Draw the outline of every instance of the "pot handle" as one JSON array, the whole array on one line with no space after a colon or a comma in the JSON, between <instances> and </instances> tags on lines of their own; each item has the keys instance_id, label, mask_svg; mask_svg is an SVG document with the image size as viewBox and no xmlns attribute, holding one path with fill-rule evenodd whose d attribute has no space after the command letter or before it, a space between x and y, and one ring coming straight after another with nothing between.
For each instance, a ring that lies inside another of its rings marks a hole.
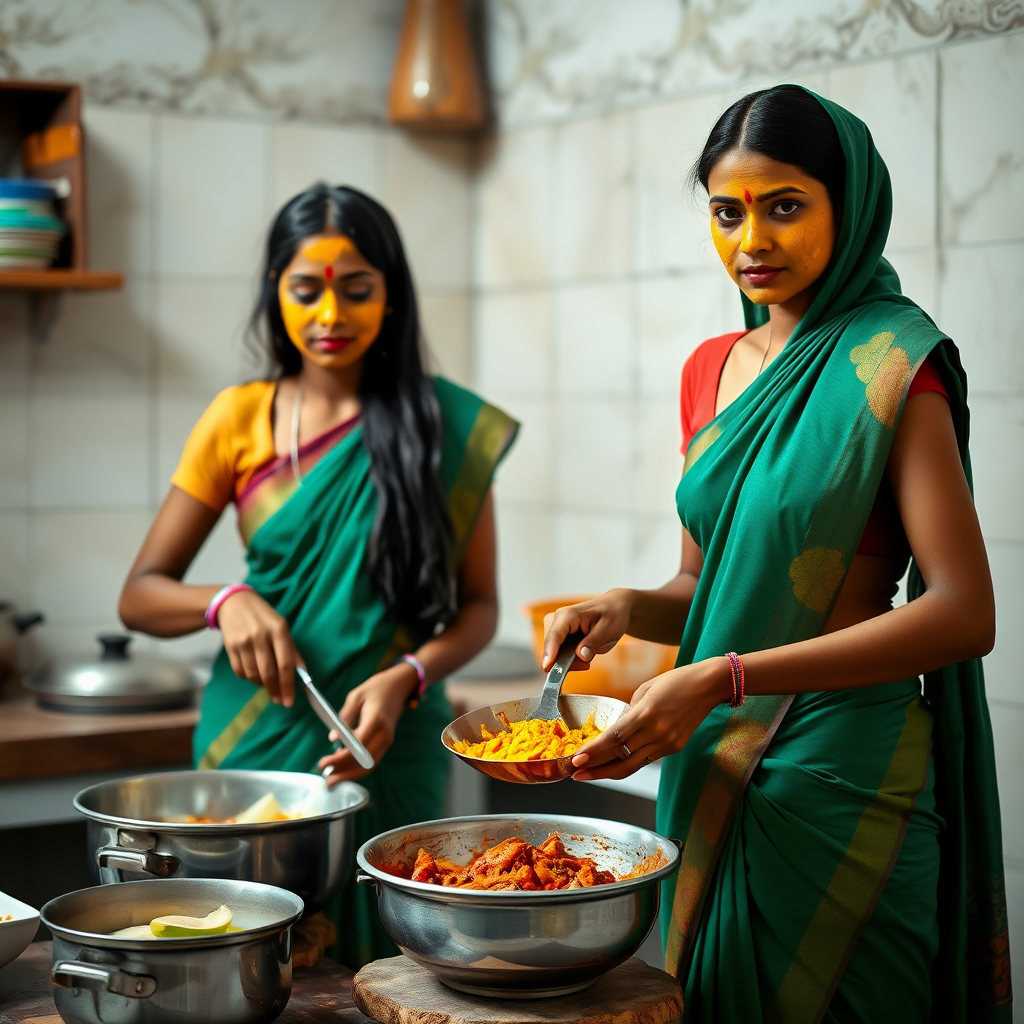
<instances>
[{"instance_id":1,"label":"pot handle","mask_svg":"<svg viewBox=\"0 0 1024 1024\"><path fill-rule=\"evenodd\" d=\"M78 988L108 992L134 999L147 999L157 991L157 981L151 976L133 974L116 968L75 961L62 961L54 963L51 973L51 977L55 985L66 988Z\"/></svg>"},{"instance_id":2,"label":"pot handle","mask_svg":"<svg viewBox=\"0 0 1024 1024\"><path fill-rule=\"evenodd\" d=\"M159 877L169 877L174 875L181 865L177 858L144 850L132 850L119 847L100 847L96 853L96 864L101 869L118 869L144 872Z\"/></svg>"},{"instance_id":3,"label":"pot handle","mask_svg":"<svg viewBox=\"0 0 1024 1024\"><path fill-rule=\"evenodd\" d=\"M684 848L684 841L680 839L674 837L669 839L676 847L681 854Z\"/></svg>"},{"instance_id":4,"label":"pot handle","mask_svg":"<svg viewBox=\"0 0 1024 1024\"><path fill-rule=\"evenodd\" d=\"M369 874L361 870L357 870L356 877L356 882L358 885L372 887L377 891L378 897L380 894L380 884L378 880Z\"/></svg>"}]
</instances>

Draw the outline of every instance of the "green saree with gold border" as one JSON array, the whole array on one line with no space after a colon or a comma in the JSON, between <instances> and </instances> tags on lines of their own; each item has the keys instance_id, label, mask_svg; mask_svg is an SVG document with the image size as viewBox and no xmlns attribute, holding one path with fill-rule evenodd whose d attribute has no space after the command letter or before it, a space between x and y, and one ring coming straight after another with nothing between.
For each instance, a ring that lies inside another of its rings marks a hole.
<instances>
[{"instance_id":1,"label":"green saree with gold border","mask_svg":"<svg viewBox=\"0 0 1024 1024\"><path fill-rule=\"evenodd\" d=\"M286 619L298 649L317 685L337 709L349 691L423 641L400 627L375 594L366 566L367 549L376 517L377 499L360 425L353 426L313 464L296 487L288 460L264 481L264 490L239 510L248 537L246 581ZM200 720L193 738L194 761L199 769L240 768L316 772L318 759L332 751L325 729L304 699L288 709L270 702L265 690L235 676L222 649L203 697ZM441 685L433 685L416 709L406 709L398 723L394 743L373 771L359 782L370 792L371 805L356 816L357 844L384 830L441 815L450 760L438 737L452 714ZM504 413L451 382L438 378L433 382L444 422L440 476L453 528L455 566L459 563L481 511L497 467L514 440L518 425ZM398 953L380 924L374 894L348 881L335 908L341 960L355 969L374 958Z\"/></svg>"},{"instance_id":2,"label":"green saree with gold border","mask_svg":"<svg viewBox=\"0 0 1024 1024\"><path fill-rule=\"evenodd\" d=\"M658 805L659 831L685 841L679 874L665 883L663 913L667 969L685 985L685 1020L724 1024L847 1022L1009 1022L1012 1016L999 812L991 732L980 662L971 661L916 678L853 690L749 698L738 710L722 706L706 719L683 751L664 761ZM692 439L676 498L683 523L704 554L704 565L681 642L679 664L795 643L820 634L832 610L878 490L913 374L929 355L943 378L969 482L967 384L955 346L900 289L896 274L882 256L891 214L890 178L865 125L844 109L817 96L836 124L848 164L844 211L832 260L816 299L781 353L742 395ZM764 322L766 311L744 301L748 327ZM908 597L921 595L921 579L912 563Z\"/></svg>"}]
</instances>

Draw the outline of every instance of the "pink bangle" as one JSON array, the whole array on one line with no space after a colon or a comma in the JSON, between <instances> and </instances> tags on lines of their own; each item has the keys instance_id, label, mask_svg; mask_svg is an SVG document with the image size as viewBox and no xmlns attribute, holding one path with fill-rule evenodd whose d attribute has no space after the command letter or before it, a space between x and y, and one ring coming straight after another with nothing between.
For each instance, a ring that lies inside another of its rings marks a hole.
<instances>
[{"instance_id":1,"label":"pink bangle","mask_svg":"<svg viewBox=\"0 0 1024 1024\"><path fill-rule=\"evenodd\" d=\"M212 598L204 616L208 628L218 630L218 615L221 607L227 598L240 591L254 591L253 587L244 583L228 584L219 590Z\"/></svg>"},{"instance_id":2,"label":"pink bangle","mask_svg":"<svg viewBox=\"0 0 1024 1024\"><path fill-rule=\"evenodd\" d=\"M418 679L418 684L416 688L407 700L407 705L411 708L417 707L426 692L427 686L427 677L425 668L419 660L412 654L407 653L397 658L395 664L403 662L413 667L416 672Z\"/></svg>"},{"instance_id":3,"label":"pink bangle","mask_svg":"<svg viewBox=\"0 0 1024 1024\"><path fill-rule=\"evenodd\" d=\"M739 656L734 652L730 652L725 655L729 661L732 674L733 688L733 699L727 702L729 707L738 708L745 700L745 676L743 664Z\"/></svg>"}]
</instances>

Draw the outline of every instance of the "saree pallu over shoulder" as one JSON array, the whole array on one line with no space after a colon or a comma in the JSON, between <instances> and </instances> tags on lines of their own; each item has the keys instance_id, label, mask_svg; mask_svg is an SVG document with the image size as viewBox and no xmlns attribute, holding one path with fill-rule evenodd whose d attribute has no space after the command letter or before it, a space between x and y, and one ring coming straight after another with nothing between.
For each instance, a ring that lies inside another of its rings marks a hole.
<instances>
[{"instance_id":1,"label":"saree pallu over shoulder","mask_svg":"<svg viewBox=\"0 0 1024 1024\"><path fill-rule=\"evenodd\" d=\"M354 425L311 467L297 488L282 482L286 498L265 503L271 513L254 528L246 555L249 571L246 581L284 617L314 679L335 706L340 706L346 694L417 641L395 622L374 593L366 568L367 547L376 517L377 501L360 424ZM194 738L194 758L200 768L240 766L309 771L330 748L324 730L303 700L289 710L271 703L265 691L235 677L222 650L203 699L201 719ZM443 419L443 443L440 473L452 520L455 559L460 560L484 503L495 469L515 438L518 425L504 413L451 382L437 378L435 388ZM426 714L445 698L433 688L419 708L404 715L402 721ZM290 465L280 466L282 476L291 473Z\"/></svg>"},{"instance_id":2,"label":"saree pallu over shoulder","mask_svg":"<svg viewBox=\"0 0 1024 1024\"><path fill-rule=\"evenodd\" d=\"M664 760L658 806L659 831L685 841L679 874L665 885L663 914L667 969L685 983L687 1021L783 1022L858 1019L853 997L840 986L845 971L884 974L899 948L885 949L877 934L890 909L882 893L894 871L923 931L939 920L937 939L919 932L911 943L923 959L913 968L925 987L908 1006L932 1005L932 1021L1010 1021L1009 967L994 760L980 664L974 661L927 676L923 701L918 680L834 693L751 697L739 708L713 711L682 752ZM778 357L737 400L692 439L677 494L680 517L705 557L681 644L678 664L779 646L819 636L838 596L883 474L913 374L931 353L944 379L968 479L966 382L955 346L900 290L896 275L882 257L891 209L888 175L861 121L821 99L836 124L847 159L846 211L829 271L814 303ZM941 883L937 912L934 905L935 854L940 849ZM765 313L745 302L749 327ZM758 864L775 863L776 877L768 878ZM787 887L787 903L780 903L773 890ZM911 597L920 592L919 577L912 573ZM913 860L919 881L902 873Z\"/></svg>"}]
</instances>

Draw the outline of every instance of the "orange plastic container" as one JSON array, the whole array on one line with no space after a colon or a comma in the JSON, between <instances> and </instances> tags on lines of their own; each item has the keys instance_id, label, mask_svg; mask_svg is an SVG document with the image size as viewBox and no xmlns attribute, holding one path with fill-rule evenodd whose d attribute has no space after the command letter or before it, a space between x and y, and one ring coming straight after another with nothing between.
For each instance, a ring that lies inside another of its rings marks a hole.
<instances>
[{"instance_id":1,"label":"orange plastic container","mask_svg":"<svg viewBox=\"0 0 1024 1024\"><path fill-rule=\"evenodd\" d=\"M609 696L628 702L638 686L657 675L674 667L679 646L668 646L628 636L622 637L610 652L595 656L588 671L571 671L563 686L563 692ZM532 622L533 634L533 649L539 665L543 653L544 617L560 608L587 600L592 594L547 599L531 602L521 607L521 613Z\"/></svg>"}]
</instances>

